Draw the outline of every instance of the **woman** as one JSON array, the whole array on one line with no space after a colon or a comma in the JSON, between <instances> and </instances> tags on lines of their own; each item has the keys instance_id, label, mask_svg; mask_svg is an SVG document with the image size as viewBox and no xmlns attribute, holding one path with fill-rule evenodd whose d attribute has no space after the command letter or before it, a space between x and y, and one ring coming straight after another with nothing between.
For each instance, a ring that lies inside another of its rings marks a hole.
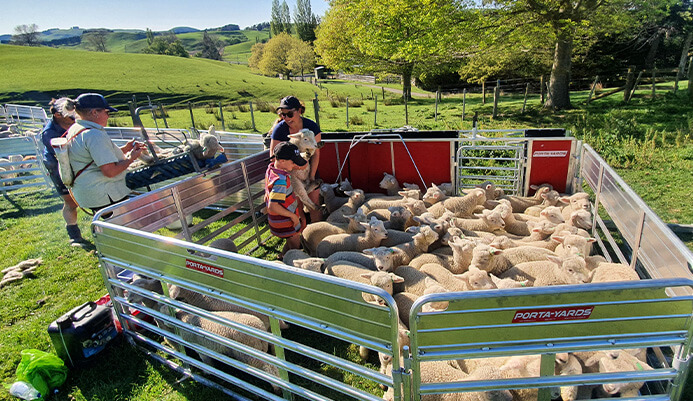
<instances>
[{"instance_id":1,"label":"woman","mask_svg":"<svg viewBox=\"0 0 693 401\"><path fill-rule=\"evenodd\" d=\"M52 117L44 128L41 134L41 140L44 146L43 161L54 187L63 201L62 215L66 223L66 228L70 241L70 245L78 247L86 246L88 242L84 240L77 224L78 220L78 206L67 188L62 181L59 174L59 165L52 147L50 143L51 139L58 138L64 135L67 130L72 126L75 121L75 115L74 108L69 109L67 104L70 99L65 97L54 99L49 103Z\"/></svg>"},{"instance_id":2,"label":"woman","mask_svg":"<svg viewBox=\"0 0 693 401\"><path fill-rule=\"evenodd\" d=\"M77 117L76 123L69 128L67 136L69 141L68 153L71 167L75 175L73 187L73 195L78 204L82 207L89 208L95 211L126 199L131 190L125 184L125 176L127 167L139 157L144 147L142 143L137 142L133 139L120 148L112 142L104 128L107 124L110 112L114 112L118 110L110 106L102 95L94 93L87 93L79 96L73 102Z\"/></svg>"},{"instance_id":3,"label":"woman","mask_svg":"<svg viewBox=\"0 0 693 401\"><path fill-rule=\"evenodd\" d=\"M281 100L279 107L277 109L278 115L280 120L275 124L271 131L270 149L275 149L276 145L289 140L289 135L297 133L304 128L312 131L315 135L316 142L320 142L321 138L321 130L317 123L301 115L305 112L305 107L295 96L287 96ZM306 166L310 166L310 180L315 179L320 159L320 150L316 149L310 161ZM311 223L322 220L322 214L321 210L310 210ZM316 189L309 194L309 197L314 203L319 205L319 189Z\"/></svg>"}]
</instances>

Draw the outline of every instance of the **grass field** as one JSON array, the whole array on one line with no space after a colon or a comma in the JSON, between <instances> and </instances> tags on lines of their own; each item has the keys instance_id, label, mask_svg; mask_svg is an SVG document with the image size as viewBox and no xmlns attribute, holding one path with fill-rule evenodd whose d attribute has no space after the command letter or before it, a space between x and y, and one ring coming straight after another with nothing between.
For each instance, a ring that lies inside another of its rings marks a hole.
<instances>
[{"instance_id":1,"label":"grass field","mask_svg":"<svg viewBox=\"0 0 693 401\"><path fill-rule=\"evenodd\" d=\"M190 112L184 107L188 99L199 103L194 112L196 127L207 128L211 123L221 128L217 102L222 100L227 131L252 132L247 102L253 101L257 131L267 131L276 117L273 107L285 94L295 94L305 101L309 119L315 115L311 100L318 94L320 109L320 121L323 131L364 131L376 128L397 128L406 124L404 106L396 94L388 92L383 102L381 88L348 82L326 82L317 87L308 83L278 80L252 74L247 67L206 60L131 54L105 54L63 49L33 48L0 45L0 55L5 73L0 76L0 103L46 104L50 96L78 94L89 90L106 94L111 102L122 109L134 94L140 103L149 95L166 106L171 127L190 127ZM444 96L435 122L435 100L431 97L417 97L408 104L409 124L420 129L471 129L474 112L478 113L479 128L562 127L595 148L666 223L693 224L693 205L690 199L690 184L693 180L693 107L683 84L678 94L662 93L655 100L639 96L626 105L617 94L585 106L586 92L573 93L574 109L555 114L542 110L536 94L528 100L526 113L521 114L523 96L502 96L498 117L492 118L492 99L484 105L479 94L470 94L464 107L461 96ZM94 253L67 247L58 198L47 192L23 195L11 194L0 199L0 241L8 245L0 250L3 268L29 258L43 257L44 261L35 278L0 289L0 373L4 384L12 383L20 351L26 348L52 350L46 329L50 322L75 306L100 297L105 291ZM188 381L178 382L178 376L141 355L124 343L111 348L91 369L74 370L54 400L204 400L221 398L220 393ZM120 125L132 125L125 112L116 115L111 122ZM79 223L86 237L90 238L88 216L81 214ZM374 125L375 103L371 95L378 95L377 121ZM346 96L349 100L349 128L346 124ZM681 236L693 250L693 236ZM143 119L147 127L155 125L146 113ZM8 393L0 391L0 400L10 400ZM693 391L684 395L685 400L693 400ZM45 68L46 60L51 60L51 68Z\"/></svg>"}]
</instances>

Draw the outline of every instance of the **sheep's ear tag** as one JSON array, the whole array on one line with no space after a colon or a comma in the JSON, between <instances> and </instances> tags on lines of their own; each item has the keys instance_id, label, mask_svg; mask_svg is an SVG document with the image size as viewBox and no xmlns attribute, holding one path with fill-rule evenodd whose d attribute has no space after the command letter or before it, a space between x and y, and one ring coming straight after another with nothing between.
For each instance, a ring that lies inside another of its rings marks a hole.
<instances>
[{"instance_id":1,"label":"sheep's ear tag","mask_svg":"<svg viewBox=\"0 0 693 401\"><path fill-rule=\"evenodd\" d=\"M638 362L635 366L636 366L637 370L642 371L644 370L643 366Z\"/></svg>"},{"instance_id":2,"label":"sheep's ear tag","mask_svg":"<svg viewBox=\"0 0 693 401\"><path fill-rule=\"evenodd\" d=\"M389 253L394 254L395 252L395 250L391 248L388 248Z\"/></svg>"}]
</instances>

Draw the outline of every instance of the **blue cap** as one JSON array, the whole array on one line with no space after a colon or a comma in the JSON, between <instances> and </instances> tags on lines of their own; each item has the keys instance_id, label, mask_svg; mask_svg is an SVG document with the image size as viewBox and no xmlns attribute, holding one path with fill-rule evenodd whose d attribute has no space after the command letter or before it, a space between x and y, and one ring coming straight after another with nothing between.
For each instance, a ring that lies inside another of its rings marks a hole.
<instances>
[{"instance_id":1,"label":"blue cap","mask_svg":"<svg viewBox=\"0 0 693 401\"><path fill-rule=\"evenodd\" d=\"M119 110L109 106L107 101L101 94L95 93L86 93L79 95L76 99L76 103L75 105L78 110L91 109L106 109L112 112L115 112Z\"/></svg>"}]
</instances>

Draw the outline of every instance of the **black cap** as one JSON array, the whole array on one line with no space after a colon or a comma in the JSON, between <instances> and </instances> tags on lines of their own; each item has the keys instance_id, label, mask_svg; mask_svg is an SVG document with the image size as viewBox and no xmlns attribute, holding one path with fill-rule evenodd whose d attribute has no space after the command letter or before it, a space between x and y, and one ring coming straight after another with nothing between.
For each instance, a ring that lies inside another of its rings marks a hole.
<instances>
[{"instance_id":1,"label":"black cap","mask_svg":"<svg viewBox=\"0 0 693 401\"><path fill-rule=\"evenodd\" d=\"M289 160L293 161L296 165L300 166L304 166L307 162L300 154L299 150L297 146L288 142L282 142L275 146L273 153L273 157L280 160Z\"/></svg>"},{"instance_id":2,"label":"black cap","mask_svg":"<svg viewBox=\"0 0 693 401\"><path fill-rule=\"evenodd\" d=\"M101 94L93 93L86 93L78 96L76 100L76 108L80 110L91 109L106 109L112 112L119 111L114 108L109 106L107 101Z\"/></svg>"},{"instance_id":3,"label":"black cap","mask_svg":"<svg viewBox=\"0 0 693 401\"><path fill-rule=\"evenodd\" d=\"M279 107L277 107L277 110L282 109L294 109L298 110L303 106L300 102L297 97L291 96L285 96L281 101Z\"/></svg>"}]
</instances>

